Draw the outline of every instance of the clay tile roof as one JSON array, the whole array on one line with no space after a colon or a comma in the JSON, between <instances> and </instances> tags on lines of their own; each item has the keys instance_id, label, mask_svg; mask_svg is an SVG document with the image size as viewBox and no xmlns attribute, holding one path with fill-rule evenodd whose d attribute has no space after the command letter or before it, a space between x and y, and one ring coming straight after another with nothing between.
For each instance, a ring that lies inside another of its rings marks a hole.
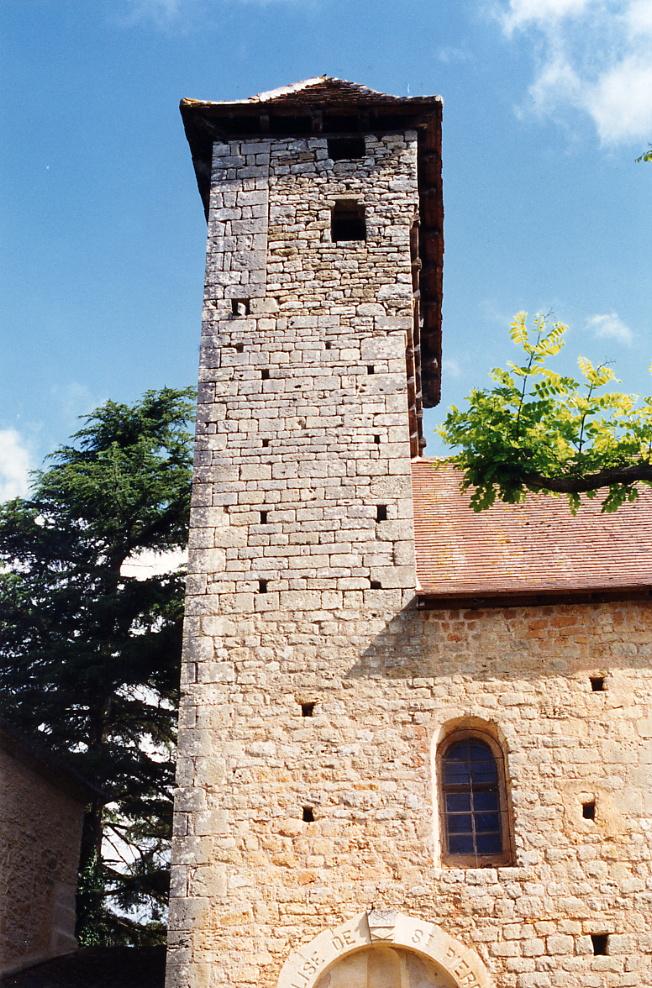
<instances>
[{"instance_id":1,"label":"clay tile roof","mask_svg":"<svg viewBox=\"0 0 652 988\"><path fill-rule=\"evenodd\" d=\"M326 75L322 75L303 80L254 95L243 100L225 101L203 101L187 98L181 99L181 106L226 107L236 107L264 103L289 101L295 104L305 100L313 104L315 100L326 103L343 99L348 102L360 99L367 103L371 101L419 104L420 103L442 102L442 98L438 96L399 97L384 93L354 82Z\"/></svg>"},{"instance_id":2,"label":"clay tile roof","mask_svg":"<svg viewBox=\"0 0 652 988\"><path fill-rule=\"evenodd\" d=\"M638 501L623 505L615 514L601 514L599 501L586 501L576 516L571 515L566 499L531 494L523 504L512 505L497 503L489 510L477 514L469 507L469 493L460 493L460 472L443 461L420 459L412 464L418 592L420 597L444 599L463 598L499 599L514 598L646 594L652 587L652 489L642 487Z\"/></svg>"}]
</instances>

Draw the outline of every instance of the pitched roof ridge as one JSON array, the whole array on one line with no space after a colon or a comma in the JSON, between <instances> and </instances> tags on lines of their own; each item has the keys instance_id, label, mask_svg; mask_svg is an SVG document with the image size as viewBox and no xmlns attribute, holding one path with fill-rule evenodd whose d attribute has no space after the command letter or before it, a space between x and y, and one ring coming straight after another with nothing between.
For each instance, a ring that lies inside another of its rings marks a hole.
<instances>
[{"instance_id":1,"label":"pitched roof ridge","mask_svg":"<svg viewBox=\"0 0 652 988\"><path fill-rule=\"evenodd\" d=\"M333 84L353 89L357 92L385 95L381 92L351 81L324 74L316 77L312 77L256 94L249 99L250 102L266 102L274 99L310 88L321 86L329 86Z\"/></svg>"},{"instance_id":2,"label":"pitched roof ridge","mask_svg":"<svg viewBox=\"0 0 652 988\"><path fill-rule=\"evenodd\" d=\"M306 78L293 83L267 90L243 99L216 101L208 101L185 97L181 99L181 105L186 107L195 106L224 106L251 105L269 103L312 89L340 90L363 96L382 97L389 100L434 99L439 101L441 97L403 97L392 95L352 81L324 74L319 76Z\"/></svg>"}]
</instances>

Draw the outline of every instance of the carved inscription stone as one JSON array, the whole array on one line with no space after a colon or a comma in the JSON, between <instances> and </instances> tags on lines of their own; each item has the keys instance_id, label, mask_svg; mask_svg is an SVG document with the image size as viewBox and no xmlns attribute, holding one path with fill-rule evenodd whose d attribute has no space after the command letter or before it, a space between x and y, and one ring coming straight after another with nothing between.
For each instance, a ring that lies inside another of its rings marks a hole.
<instances>
[{"instance_id":1,"label":"carved inscription stone","mask_svg":"<svg viewBox=\"0 0 652 988\"><path fill-rule=\"evenodd\" d=\"M390 941L394 939L394 934L396 922L396 913L392 911L371 910L367 915L371 941L381 940Z\"/></svg>"},{"instance_id":2,"label":"carved inscription stone","mask_svg":"<svg viewBox=\"0 0 652 988\"><path fill-rule=\"evenodd\" d=\"M339 988L339 980L330 981L324 977L343 957L360 953L365 948L385 949L382 943L391 943L392 947L401 947L433 962L434 968L430 982L422 982L424 988L430 984L438 988L493 988L493 983L480 958L476 953L450 937L439 926L391 911L372 910L358 915L348 922L332 930L325 931L290 957L283 967L277 988ZM374 962L370 954L368 959L347 969L351 988L365 988ZM369 988L407 988L412 988L406 974L394 987L394 982L375 984L368 980ZM396 963L406 969L406 963L398 959ZM438 980L432 980L436 972ZM390 970L386 963L384 970Z\"/></svg>"}]
</instances>

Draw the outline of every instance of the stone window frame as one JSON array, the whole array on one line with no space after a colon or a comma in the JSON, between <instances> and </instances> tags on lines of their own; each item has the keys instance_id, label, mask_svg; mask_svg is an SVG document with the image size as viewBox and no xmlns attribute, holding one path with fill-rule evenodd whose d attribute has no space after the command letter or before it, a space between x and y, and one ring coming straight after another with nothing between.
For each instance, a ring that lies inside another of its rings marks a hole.
<instances>
[{"instance_id":1,"label":"stone window frame","mask_svg":"<svg viewBox=\"0 0 652 988\"><path fill-rule=\"evenodd\" d=\"M514 844L510 795L507 783L506 760L503 745L488 728L466 726L456 726L446 733L437 745L436 758L437 797L440 836L441 862L444 866L464 868L476 868L514 865ZM445 805L445 789L443 777L443 760L446 753L453 744L470 739L476 739L486 744L490 750L497 768L500 829L502 848L499 852L481 855L450 852L448 848L448 823Z\"/></svg>"}]
</instances>

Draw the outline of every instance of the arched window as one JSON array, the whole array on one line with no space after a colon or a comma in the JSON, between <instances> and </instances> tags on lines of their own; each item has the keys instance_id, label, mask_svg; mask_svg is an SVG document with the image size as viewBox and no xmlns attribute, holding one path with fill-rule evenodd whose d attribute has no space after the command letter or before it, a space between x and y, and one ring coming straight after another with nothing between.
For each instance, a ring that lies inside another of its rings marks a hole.
<instances>
[{"instance_id":1,"label":"arched window","mask_svg":"<svg viewBox=\"0 0 652 988\"><path fill-rule=\"evenodd\" d=\"M444 859L449 863L464 866L478 866L510 863L512 855L504 766L502 752L494 739L478 731L457 731L447 737L440 747L439 758L439 775L441 798L441 816Z\"/></svg>"}]
</instances>

